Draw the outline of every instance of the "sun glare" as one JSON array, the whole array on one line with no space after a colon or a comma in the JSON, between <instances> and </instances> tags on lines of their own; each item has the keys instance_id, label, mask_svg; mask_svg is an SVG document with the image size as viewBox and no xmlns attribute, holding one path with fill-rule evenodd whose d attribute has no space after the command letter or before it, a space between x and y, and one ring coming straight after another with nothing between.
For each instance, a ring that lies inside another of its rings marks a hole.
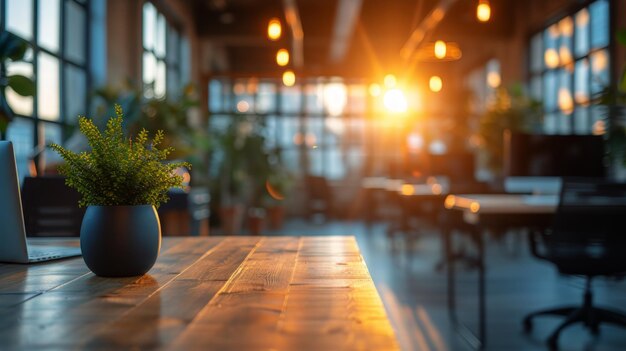
<instances>
[{"instance_id":1,"label":"sun glare","mask_svg":"<svg viewBox=\"0 0 626 351\"><path fill-rule=\"evenodd\" d=\"M403 113L407 111L408 105L405 94L399 89L389 89L384 95L383 101L384 105L390 112L395 113Z\"/></svg>"}]
</instances>

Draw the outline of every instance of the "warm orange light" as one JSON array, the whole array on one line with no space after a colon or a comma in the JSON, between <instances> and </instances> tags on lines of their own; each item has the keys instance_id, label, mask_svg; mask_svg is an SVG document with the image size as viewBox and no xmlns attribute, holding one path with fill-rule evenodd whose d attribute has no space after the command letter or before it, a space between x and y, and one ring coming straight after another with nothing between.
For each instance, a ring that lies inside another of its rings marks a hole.
<instances>
[{"instance_id":1,"label":"warm orange light","mask_svg":"<svg viewBox=\"0 0 626 351\"><path fill-rule=\"evenodd\" d=\"M290 57L288 50L284 49L280 49L276 54L276 63L280 66L285 66L289 63Z\"/></svg>"},{"instance_id":2,"label":"warm orange light","mask_svg":"<svg viewBox=\"0 0 626 351\"><path fill-rule=\"evenodd\" d=\"M432 193L436 195L440 195L442 192L442 186L439 184L432 184L431 187Z\"/></svg>"},{"instance_id":3,"label":"warm orange light","mask_svg":"<svg viewBox=\"0 0 626 351\"><path fill-rule=\"evenodd\" d=\"M244 100L240 101L239 101L236 106L238 112L243 113L248 112L250 107L248 102Z\"/></svg>"},{"instance_id":4,"label":"warm orange light","mask_svg":"<svg viewBox=\"0 0 626 351\"><path fill-rule=\"evenodd\" d=\"M494 71L492 71L487 74L487 82L489 86L490 87L495 89L496 88L500 86L501 82L501 77L499 73Z\"/></svg>"},{"instance_id":5,"label":"warm orange light","mask_svg":"<svg viewBox=\"0 0 626 351\"><path fill-rule=\"evenodd\" d=\"M559 108L563 113L568 115L572 113L574 108L574 102L572 96L570 92L567 88L560 88L558 92L558 104Z\"/></svg>"},{"instance_id":6,"label":"warm orange light","mask_svg":"<svg viewBox=\"0 0 626 351\"><path fill-rule=\"evenodd\" d=\"M435 43L434 48L434 54L438 59L442 59L446 57L447 47L445 42L441 40L437 40Z\"/></svg>"},{"instance_id":7,"label":"warm orange light","mask_svg":"<svg viewBox=\"0 0 626 351\"><path fill-rule=\"evenodd\" d=\"M403 184L401 188L401 194L405 196L409 196L414 195L415 191L413 185L409 184Z\"/></svg>"},{"instance_id":8,"label":"warm orange light","mask_svg":"<svg viewBox=\"0 0 626 351\"><path fill-rule=\"evenodd\" d=\"M472 202L470 205L470 210L472 213L476 213L478 212L480 208L480 204L477 202Z\"/></svg>"},{"instance_id":9,"label":"warm orange light","mask_svg":"<svg viewBox=\"0 0 626 351\"><path fill-rule=\"evenodd\" d=\"M429 81L429 87L431 91L436 93L441 91L443 87L443 82L440 76L432 76Z\"/></svg>"},{"instance_id":10,"label":"warm orange light","mask_svg":"<svg viewBox=\"0 0 626 351\"><path fill-rule=\"evenodd\" d=\"M406 98L404 94L401 90L397 89L391 89L386 92L383 98L383 104L390 112L395 113L403 113L407 111L408 105Z\"/></svg>"},{"instance_id":11,"label":"warm orange light","mask_svg":"<svg viewBox=\"0 0 626 351\"><path fill-rule=\"evenodd\" d=\"M571 63L573 60L572 55L570 49L566 46L564 45L559 48L559 59L561 63L566 64Z\"/></svg>"},{"instance_id":12,"label":"warm orange light","mask_svg":"<svg viewBox=\"0 0 626 351\"><path fill-rule=\"evenodd\" d=\"M486 0L480 0L478 5L476 9L476 13L477 19L481 22L488 22L491 16L491 10L489 2Z\"/></svg>"},{"instance_id":13,"label":"warm orange light","mask_svg":"<svg viewBox=\"0 0 626 351\"><path fill-rule=\"evenodd\" d=\"M604 135L606 132L606 126L604 121L602 120L598 120L593 124L592 129L592 134L595 135Z\"/></svg>"},{"instance_id":14,"label":"warm orange light","mask_svg":"<svg viewBox=\"0 0 626 351\"><path fill-rule=\"evenodd\" d=\"M605 70L608 66L608 62L609 60L606 51L599 51L593 54L592 53L591 61L591 65L593 73L599 73Z\"/></svg>"},{"instance_id":15,"label":"warm orange light","mask_svg":"<svg viewBox=\"0 0 626 351\"><path fill-rule=\"evenodd\" d=\"M454 195L451 195L447 196L444 202L444 205L446 209L451 209L455 206L456 200L455 196Z\"/></svg>"},{"instance_id":16,"label":"warm orange light","mask_svg":"<svg viewBox=\"0 0 626 351\"><path fill-rule=\"evenodd\" d=\"M384 78L384 85L388 88L392 88L396 86L397 82L397 81L396 77L392 74L387 74Z\"/></svg>"},{"instance_id":17,"label":"warm orange light","mask_svg":"<svg viewBox=\"0 0 626 351\"><path fill-rule=\"evenodd\" d=\"M269 181L266 181L265 186L266 184L266 189L269 195L274 199L280 201L284 200L284 195L282 194L276 189L271 185Z\"/></svg>"},{"instance_id":18,"label":"warm orange light","mask_svg":"<svg viewBox=\"0 0 626 351\"><path fill-rule=\"evenodd\" d=\"M289 70L288 70L283 73L282 78L283 84L288 87L295 85L296 79L295 73L293 71Z\"/></svg>"},{"instance_id":19,"label":"warm orange light","mask_svg":"<svg viewBox=\"0 0 626 351\"><path fill-rule=\"evenodd\" d=\"M282 32L282 28L280 20L276 18L272 18L269 22L268 24L267 33L269 39L273 41L274 41L278 40L281 36Z\"/></svg>"},{"instance_id":20,"label":"warm orange light","mask_svg":"<svg viewBox=\"0 0 626 351\"><path fill-rule=\"evenodd\" d=\"M550 48L545 51L544 56L544 60L547 68L556 68L559 64L559 56L556 50L552 48Z\"/></svg>"},{"instance_id":21,"label":"warm orange light","mask_svg":"<svg viewBox=\"0 0 626 351\"><path fill-rule=\"evenodd\" d=\"M369 86L369 91L370 95L375 97L379 96L382 92L382 90L379 84L374 83Z\"/></svg>"}]
</instances>

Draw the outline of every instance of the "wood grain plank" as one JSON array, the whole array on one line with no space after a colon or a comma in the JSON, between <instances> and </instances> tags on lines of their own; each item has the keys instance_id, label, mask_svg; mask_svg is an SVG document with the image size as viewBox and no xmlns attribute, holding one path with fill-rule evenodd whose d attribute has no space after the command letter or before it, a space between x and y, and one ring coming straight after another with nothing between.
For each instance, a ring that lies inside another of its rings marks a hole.
<instances>
[{"instance_id":1,"label":"wood grain plank","mask_svg":"<svg viewBox=\"0 0 626 351\"><path fill-rule=\"evenodd\" d=\"M256 236L246 238L227 238L212 252L201 259L158 292L114 322L101 329L84 345L88 348L111 348L130 347L151 348L166 345L181 333L200 311L224 285L257 246L261 239Z\"/></svg>"},{"instance_id":2,"label":"wood grain plank","mask_svg":"<svg viewBox=\"0 0 626 351\"><path fill-rule=\"evenodd\" d=\"M173 240L170 248L161 253L157 262L148 274L140 277L116 278L115 279L98 277L90 273L58 288L39 295L15 307L9 312L11 317L0 321L0 340L5 340L27 347L34 347L71 345L88 338L104 322L110 322L156 292L165 284L174 278L223 240L222 238L189 238Z\"/></svg>"},{"instance_id":3,"label":"wood grain plank","mask_svg":"<svg viewBox=\"0 0 626 351\"><path fill-rule=\"evenodd\" d=\"M258 247L241 266L241 267L207 305L199 313L189 326L168 348L172 350L192 349L239 350L258 347L267 348L272 347L272 340L276 335L277 327L287 296L301 239L297 237L278 237L264 239Z\"/></svg>"}]
</instances>

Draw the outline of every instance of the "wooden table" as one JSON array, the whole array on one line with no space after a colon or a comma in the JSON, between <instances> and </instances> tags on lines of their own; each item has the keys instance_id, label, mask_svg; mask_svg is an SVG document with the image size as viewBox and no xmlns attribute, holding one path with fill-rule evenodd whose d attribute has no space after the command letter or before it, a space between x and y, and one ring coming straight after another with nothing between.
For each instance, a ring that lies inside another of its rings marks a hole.
<instances>
[{"instance_id":1,"label":"wooden table","mask_svg":"<svg viewBox=\"0 0 626 351\"><path fill-rule=\"evenodd\" d=\"M453 228L443 225L444 248L446 253L448 311L453 323L462 336L475 348L481 349L486 346L486 307L484 243L483 232L487 229L496 229L503 230L519 227L535 229L545 228L550 225L558 204L558 195L485 194L478 194L474 195L450 195L445 198L444 207L450 210L462 211L463 219L470 227L468 233L477 248L477 257L472 261L478 269L478 310L479 318L477 336L459 321L456 311L455 271L454 262L460 258L467 260L467 257L454 251L452 241Z\"/></svg>"},{"instance_id":2,"label":"wooden table","mask_svg":"<svg viewBox=\"0 0 626 351\"><path fill-rule=\"evenodd\" d=\"M49 349L54 350L77 349L262 350L395 350L399 348L379 296L353 237L216 237L190 238L165 238L158 261L146 276L126 278L99 278L90 273L81 258L30 265L0 264L0 349L16 350ZM77 245L76 240L68 240L69 245Z\"/></svg>"}]
</instances>

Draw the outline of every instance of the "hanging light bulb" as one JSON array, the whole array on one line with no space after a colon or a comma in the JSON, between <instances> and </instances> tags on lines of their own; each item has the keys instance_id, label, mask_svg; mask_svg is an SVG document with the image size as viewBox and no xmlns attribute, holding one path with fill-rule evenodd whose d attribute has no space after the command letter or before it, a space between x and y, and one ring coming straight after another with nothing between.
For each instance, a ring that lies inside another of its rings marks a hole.
<instances>
[{"instance_id":1,"label":"hanging light bulb","mask_svg":"<svg viewBox=\"0 0 626 351\"><path fill-rule=\"evenodd\" d=\"M288 87L290 87L294 85L296 81L296 77L294 72L292 70L288 70L283 73L282 78L283 84Z\"/></svg>"},{"instance_id":2,"label":"hanging light bulb","mask_svg":"<svg viewBox=\"0 0 626 351\"><path fill-rule=\"evenodd\" d=\"M289 63L290 57L288 50L284 49L279 49L276 55L276 61L279 66L285 66Z\"/></svg>"},{"instance_id":3,"label":"hanging light bulb","mask_svg":"<svg viewBox=\"0 0 626 351\"><path fill-rule=\"evenodd\" d=\"M436 93L442 90L443 84L442 79L438 76L432 76L429 81L429 87L431 91Z\"/></svg>"},{"instance_id":4,"label":"hanging light bulb","mask_svg":"<svg viewBox=\"0 0 626 351\"><path fill-rule=\"evenodd\" d=\"M447 46L445 42L441 40L437 40L435 43L434 48L434 54L436 58L441 59L446 58Z\"/></svg>"},{"instance_id":5,"label":"hanging light bulb","mask_svg":"<svg viewBox=\"0 0 626 351\"><path fill-rule=\"evenodd\" d=\"M282 32L282 28L280 20L277 18L272 18L269 22L268 24L267 33L269 39L273 41L274 41L278 40L281 36Z\"/></svg>"},{"instance_id":6,"label":"hanging light bulb","mask_svg":"<svg viewBox=\"0 0 626 351\"><path fill-rule=\"evenodd\" d=\"M481 22L488 22L491 16L491 8L488 0L479 0L478 7L477 5L476 13L477 19Z\"/></svg>"}]
</instances>

